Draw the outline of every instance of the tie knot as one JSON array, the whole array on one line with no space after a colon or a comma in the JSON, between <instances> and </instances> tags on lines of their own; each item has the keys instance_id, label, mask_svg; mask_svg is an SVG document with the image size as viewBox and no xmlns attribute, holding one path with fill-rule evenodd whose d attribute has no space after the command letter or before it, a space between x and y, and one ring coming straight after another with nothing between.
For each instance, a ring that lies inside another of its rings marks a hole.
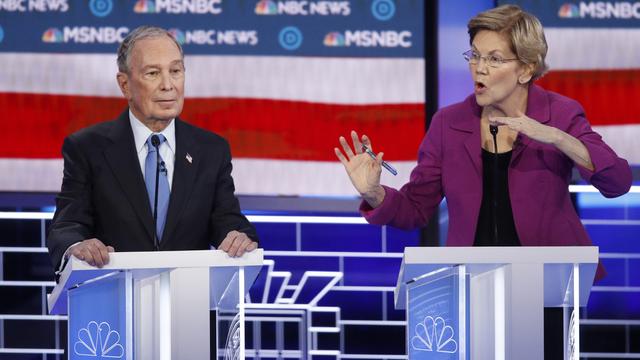
<instances>
[{"instance_id":1,"label":"tie knot","mask_svg":"<svg viewBox=\"0 0 640 360\"><path fill-rule=\"evenodd\" d=\"M166 141L166 139L164 135L160 134L153 134L151 135L150 135L146 142L147 146L149 152L154 151L156 150L156 146L158 146L159 147L162 143Z\"/></svg>"}]
</instances>

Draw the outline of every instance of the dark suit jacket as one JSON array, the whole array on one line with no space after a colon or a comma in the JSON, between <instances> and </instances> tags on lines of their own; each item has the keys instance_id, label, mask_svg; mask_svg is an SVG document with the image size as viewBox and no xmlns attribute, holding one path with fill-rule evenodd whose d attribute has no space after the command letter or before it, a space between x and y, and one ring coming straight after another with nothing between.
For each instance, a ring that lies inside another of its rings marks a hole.
<instances>
[{"instance_id":1,"label":"dark suit jacket","mask_svg":"<svg viewBox=\"0 0 640 360\"><path fill-rule=\"evenodd\" d=\"M48 233L47 244L54 265L57 269L64 253L69 246L77 242L94 237L118 251L154 251L153 219L146 189L135 146L127 110L116 120L95 125L79 131L66 138L62 149L64 160L64 174L62 188L56 199L57 209ZM230 148L226 140L219 136L175 119L176 142L175 165L167 218L160 245L160 250L188 250L209 249L210 245L217 246L231 229L243 232L257 242L256 230L241 213L238 201L234 194ZM191 156L192 162L187 161L187 154Z\"/></svg>"}]
</instances>

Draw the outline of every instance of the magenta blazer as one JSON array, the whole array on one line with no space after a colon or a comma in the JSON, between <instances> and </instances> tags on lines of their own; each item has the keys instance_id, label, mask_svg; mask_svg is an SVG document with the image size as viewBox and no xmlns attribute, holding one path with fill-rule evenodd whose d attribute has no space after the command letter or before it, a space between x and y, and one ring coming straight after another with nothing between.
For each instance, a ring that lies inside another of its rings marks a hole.
<instances>
[{"instance_id":1,"label":"magenta blazer","mask_svg":"<svg viewBox=\"0 0 640 360\"><path fill-rule=\"evenodd\" d=\"M360 211L369 223L381 225L385 224L404 229L413 229L425 225L444 197L446 196L449 214L447 246L473 246L482 196L482 169L480 123L481 109L472 94L465 101L443 108L434 115L431 125L419 148L418 164L411 173L410 181L399 190L385 187L386 194L383 203L374 210L364 201ZM540 143L520 134L515 141L508 173L509 192L515 225L522 246L556 246L591 245L591 241L571 202L568 187L574 163L554 146ZM626 160L618 157L615 153L590 126L580 103L532 84L528 93L527 116L544 124L558 128L576 137L588 148L595 171L577 166L582 178L597 188L606 198L619 196L629 191L632 181L631 170Z\"/></svg>"}]
</instances>

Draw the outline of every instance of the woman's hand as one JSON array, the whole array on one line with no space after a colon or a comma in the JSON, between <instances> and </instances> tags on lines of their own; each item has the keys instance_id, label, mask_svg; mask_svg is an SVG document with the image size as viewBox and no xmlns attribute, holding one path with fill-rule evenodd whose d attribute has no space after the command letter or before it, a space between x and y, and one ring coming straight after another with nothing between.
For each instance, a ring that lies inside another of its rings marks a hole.
<instances>
[{"instance_id":1,"label":"woman's hand","mask_svg":"<svg viewBox=\"0 0 640 360\"><path fill-rule=\"evenodd\" d=\"M595 168L587 148L581 141L569 134L559 129L539 123L539 122L524 115L517 117L490 117L489 122L493 125L503 125L507 126L511 129L523 134L532 139L539 142L553 145L561 151L577 164L591 171L595 171Z\"/></svg>"},{"instance_id":2,"label":"woman's hand","mask_svg":"<svg viewBox=\"0 0 640 360\"><path fill-rule=\"evenodd\" d=\"M351 181L355 188L369 205L374 208L380 205L384 198L385 193L384 188L380 185L381 167L383 153L378 153L376 160L363 151L362 144L372 150L372 146L368 137L364 134L360 141L356 132L352 130L351 135L354 148L353 151L345 138L341 136L339 140L346 157L338 147L334 148L335 154L344 166Z\"/></svg>"},{"instance_id":3,"label":"woman's hand","mask_svg":"<svg viewBox=\"0 0 640 360\"><path fill-rule=\"evenodd\" d=\"M535 120L530 118L525 115L522 115L518 117L489 117L489 125L506 126L510 129L523 134L536 141L547 144L555 144L559 141L560 135L558 129L550 126L545 125Z\"/></svg>"}]
</instances>

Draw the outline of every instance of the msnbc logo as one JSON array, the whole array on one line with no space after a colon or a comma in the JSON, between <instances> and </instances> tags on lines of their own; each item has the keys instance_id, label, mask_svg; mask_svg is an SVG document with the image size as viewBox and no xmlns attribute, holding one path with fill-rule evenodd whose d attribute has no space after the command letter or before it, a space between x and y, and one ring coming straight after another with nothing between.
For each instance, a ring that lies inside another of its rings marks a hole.
<instances>
[{"instance_id":1,"label":"msnbc logo","mask_svg":"<svg viewBox=\"0 0 640 360\"><path fill-rule=\"evenodd\" d=\"M578 5L566 3L559 8L558 15L561 18L578 18L580 17L580 13Z\"/></svg>"},{"instance_id":2,"label":"msnbc logo","mask_svg":"<svg viewBox=\"0 0 640 360\"><path fill-rule=\"evenodd\" d=\"M331 32L325 35L324 40L324 42L323 40L324 45L330 47L334 47L345 46L345 40L344 35L338 32Z\"/></svg>"},{"instance_id":3,"label":"msnbc logo","mask_svg":"<svg viewBox=\"0 0 640 360\"><path fill-rule=\"evenodd\" d=\"M276 15L278 11L277 6L275 2L270 0L260 0L256 5L255 9L255 13L258 15Z\"/></svg>"},{"instance_id":4,"label":"msnbc logo","mask_svg":"<svg viewBox=\"0 0 640 360\"><path fill-rule=\"evenodd\" d=\"M49 28L43 33L42 37L42 41L46 43L60 43L64 41L62 32L59 29L55 28Z\"/></svg>"},{"instance_id":5,"label":"msnbc logo","mask_svg":"<svg viewBox=\"0 0 640 360\"><path fill-rule=\"evenodd\" d=\"M156 11L155 4L153 0L138 0L135 5L133 9L135 13L155 13Z\"/></svg>"},{"instance_id":6,"label":"msnbc logo","mask_svg":"<svg viewBox=\"0 0 640 360\"><path fill-rule=\"evenodd\" d=\"M170 29L168 31L174 38L179 44L184 45L184 44L186 40L185 34L181 30L174 28Z\"/></svg>"},{"instance_id":7,"label":"msnbc logo","mask_svg":"<svg viewBox=\"0 0 640 360\"><path fill-rule=\"evenodd\" d=\"M154 13L181 14L212 14L217 15L222 13L222 0L141 0L137 0L134 6L134 13L145 13L149 14Z\"/></svg>"}]
</instances>

